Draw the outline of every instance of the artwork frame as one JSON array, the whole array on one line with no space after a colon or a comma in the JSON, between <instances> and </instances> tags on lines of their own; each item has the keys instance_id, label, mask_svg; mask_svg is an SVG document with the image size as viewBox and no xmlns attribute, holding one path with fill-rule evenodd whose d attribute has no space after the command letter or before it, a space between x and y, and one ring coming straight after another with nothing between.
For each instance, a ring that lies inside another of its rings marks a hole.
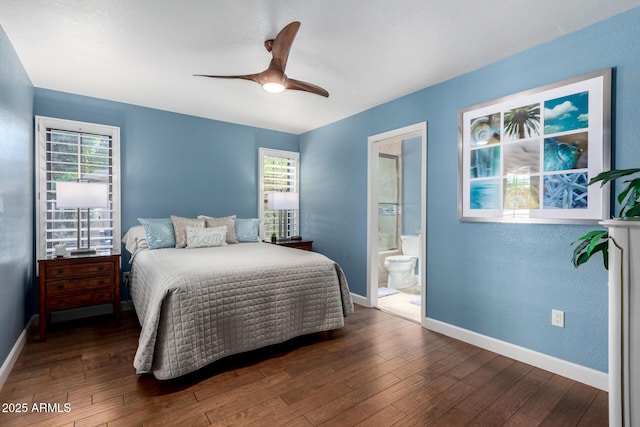
<instances>
[{"instance_id":1,"label":"artwork frame","mask_svg":"<svg viewBox=\"0 0 640 427\"><path fill-rule=\"evenodd\" d=\"M595 224L610 217L609 187L588 186L588 180L611 167L611 67L591 73L465 108L459 111L458 170L458 221L564 224Z\"/></svg>"}]
</instances>

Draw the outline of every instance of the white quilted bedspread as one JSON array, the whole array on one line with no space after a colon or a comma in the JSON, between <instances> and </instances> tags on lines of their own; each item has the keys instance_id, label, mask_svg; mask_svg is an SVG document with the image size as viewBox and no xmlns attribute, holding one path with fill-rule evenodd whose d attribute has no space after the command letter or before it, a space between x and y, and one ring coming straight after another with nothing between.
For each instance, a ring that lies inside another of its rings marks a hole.
<instances>
[{"instance_id":1,"label":"white quilted bedspread","mask_svg":"<svg viewBox=\"0 0 640 427\"><path fill-rule=\"evenodd\" d=\"M142 328L134 363L137 373L151 373L158 379L174 378L194 371L225 356L242 352L285 341L296 336L344 327L344 317L354 310L344 273L337 264L321 254L263 243L243 243L212 248L143 250L137 254L132 270L131 295Z\"/></svg>"}]
</instances>

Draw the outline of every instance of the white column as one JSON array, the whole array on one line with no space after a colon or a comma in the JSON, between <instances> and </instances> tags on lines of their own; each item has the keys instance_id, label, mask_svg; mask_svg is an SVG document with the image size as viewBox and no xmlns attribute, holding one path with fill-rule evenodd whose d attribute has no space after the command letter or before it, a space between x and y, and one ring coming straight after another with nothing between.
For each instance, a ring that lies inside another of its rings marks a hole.
<instances>
[{"instance_id":1,"label":"white column","mask_svg":"<svg viewBox=\"0 0 640 427\"><path fill-rule=\"evenodd\" d=\"M640 353L640 220L609 220L600 223L609 228L609 234L613 241L609 240L609 426L640 426L640 375L640 365L637 361Z\"/></svg>"}]
</instances>

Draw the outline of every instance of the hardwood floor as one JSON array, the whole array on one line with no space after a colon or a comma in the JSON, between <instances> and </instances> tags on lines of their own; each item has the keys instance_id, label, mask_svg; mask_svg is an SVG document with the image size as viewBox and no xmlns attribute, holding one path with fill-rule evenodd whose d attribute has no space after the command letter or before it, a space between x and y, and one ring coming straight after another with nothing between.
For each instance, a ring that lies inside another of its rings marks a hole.
<instances>
[{"instance_id":1,"label":"hardwood floor","mask_svg":"<svg viewBox=\"0 0 640 427\"><path fill-rule=\"evenodd\" d=\"M148 376L137 376L132 366L139 330L134 312L124 312L121 326L109 321L51 330L45 343L40 343L34 330L0 393L0 402L6 411L11 404L25 404L26 413L0 413L0 426L124 426L251 425L280 426L467 426L607 426L607 393L536 368L426 330L416 324L377 310L357 307L343 329L299 338L277 346L227 358L179 380L160 382Z\"/></svg>"}]
</instances>

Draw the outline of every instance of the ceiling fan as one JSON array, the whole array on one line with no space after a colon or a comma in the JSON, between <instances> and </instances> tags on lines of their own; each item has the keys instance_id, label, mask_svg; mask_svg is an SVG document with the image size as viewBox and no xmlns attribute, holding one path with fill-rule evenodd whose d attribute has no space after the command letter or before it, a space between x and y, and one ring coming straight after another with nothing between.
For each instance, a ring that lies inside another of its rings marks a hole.
<instances>
[{"instance_id":1,"label":"ceiling fan","mask_svg":"<svg viewBox=\"0 0 640 427\"><path fill-rule=\"evenodd\" d=\"M193 76L198 76L215 78L238 79L250 80L259 83L267 92L274 93L280 93L286 89L304 91L327 97L329 96L328 91L314 84L289 78L285 73L285 69L292 44L300 26L300 22L294 21L283 28L274 39L266 40L264 44L267 51L272 53L272 59L267 69L259 73L243 75L233 75L229 76L196 74Z\"/></svg>"}]
</instances>

